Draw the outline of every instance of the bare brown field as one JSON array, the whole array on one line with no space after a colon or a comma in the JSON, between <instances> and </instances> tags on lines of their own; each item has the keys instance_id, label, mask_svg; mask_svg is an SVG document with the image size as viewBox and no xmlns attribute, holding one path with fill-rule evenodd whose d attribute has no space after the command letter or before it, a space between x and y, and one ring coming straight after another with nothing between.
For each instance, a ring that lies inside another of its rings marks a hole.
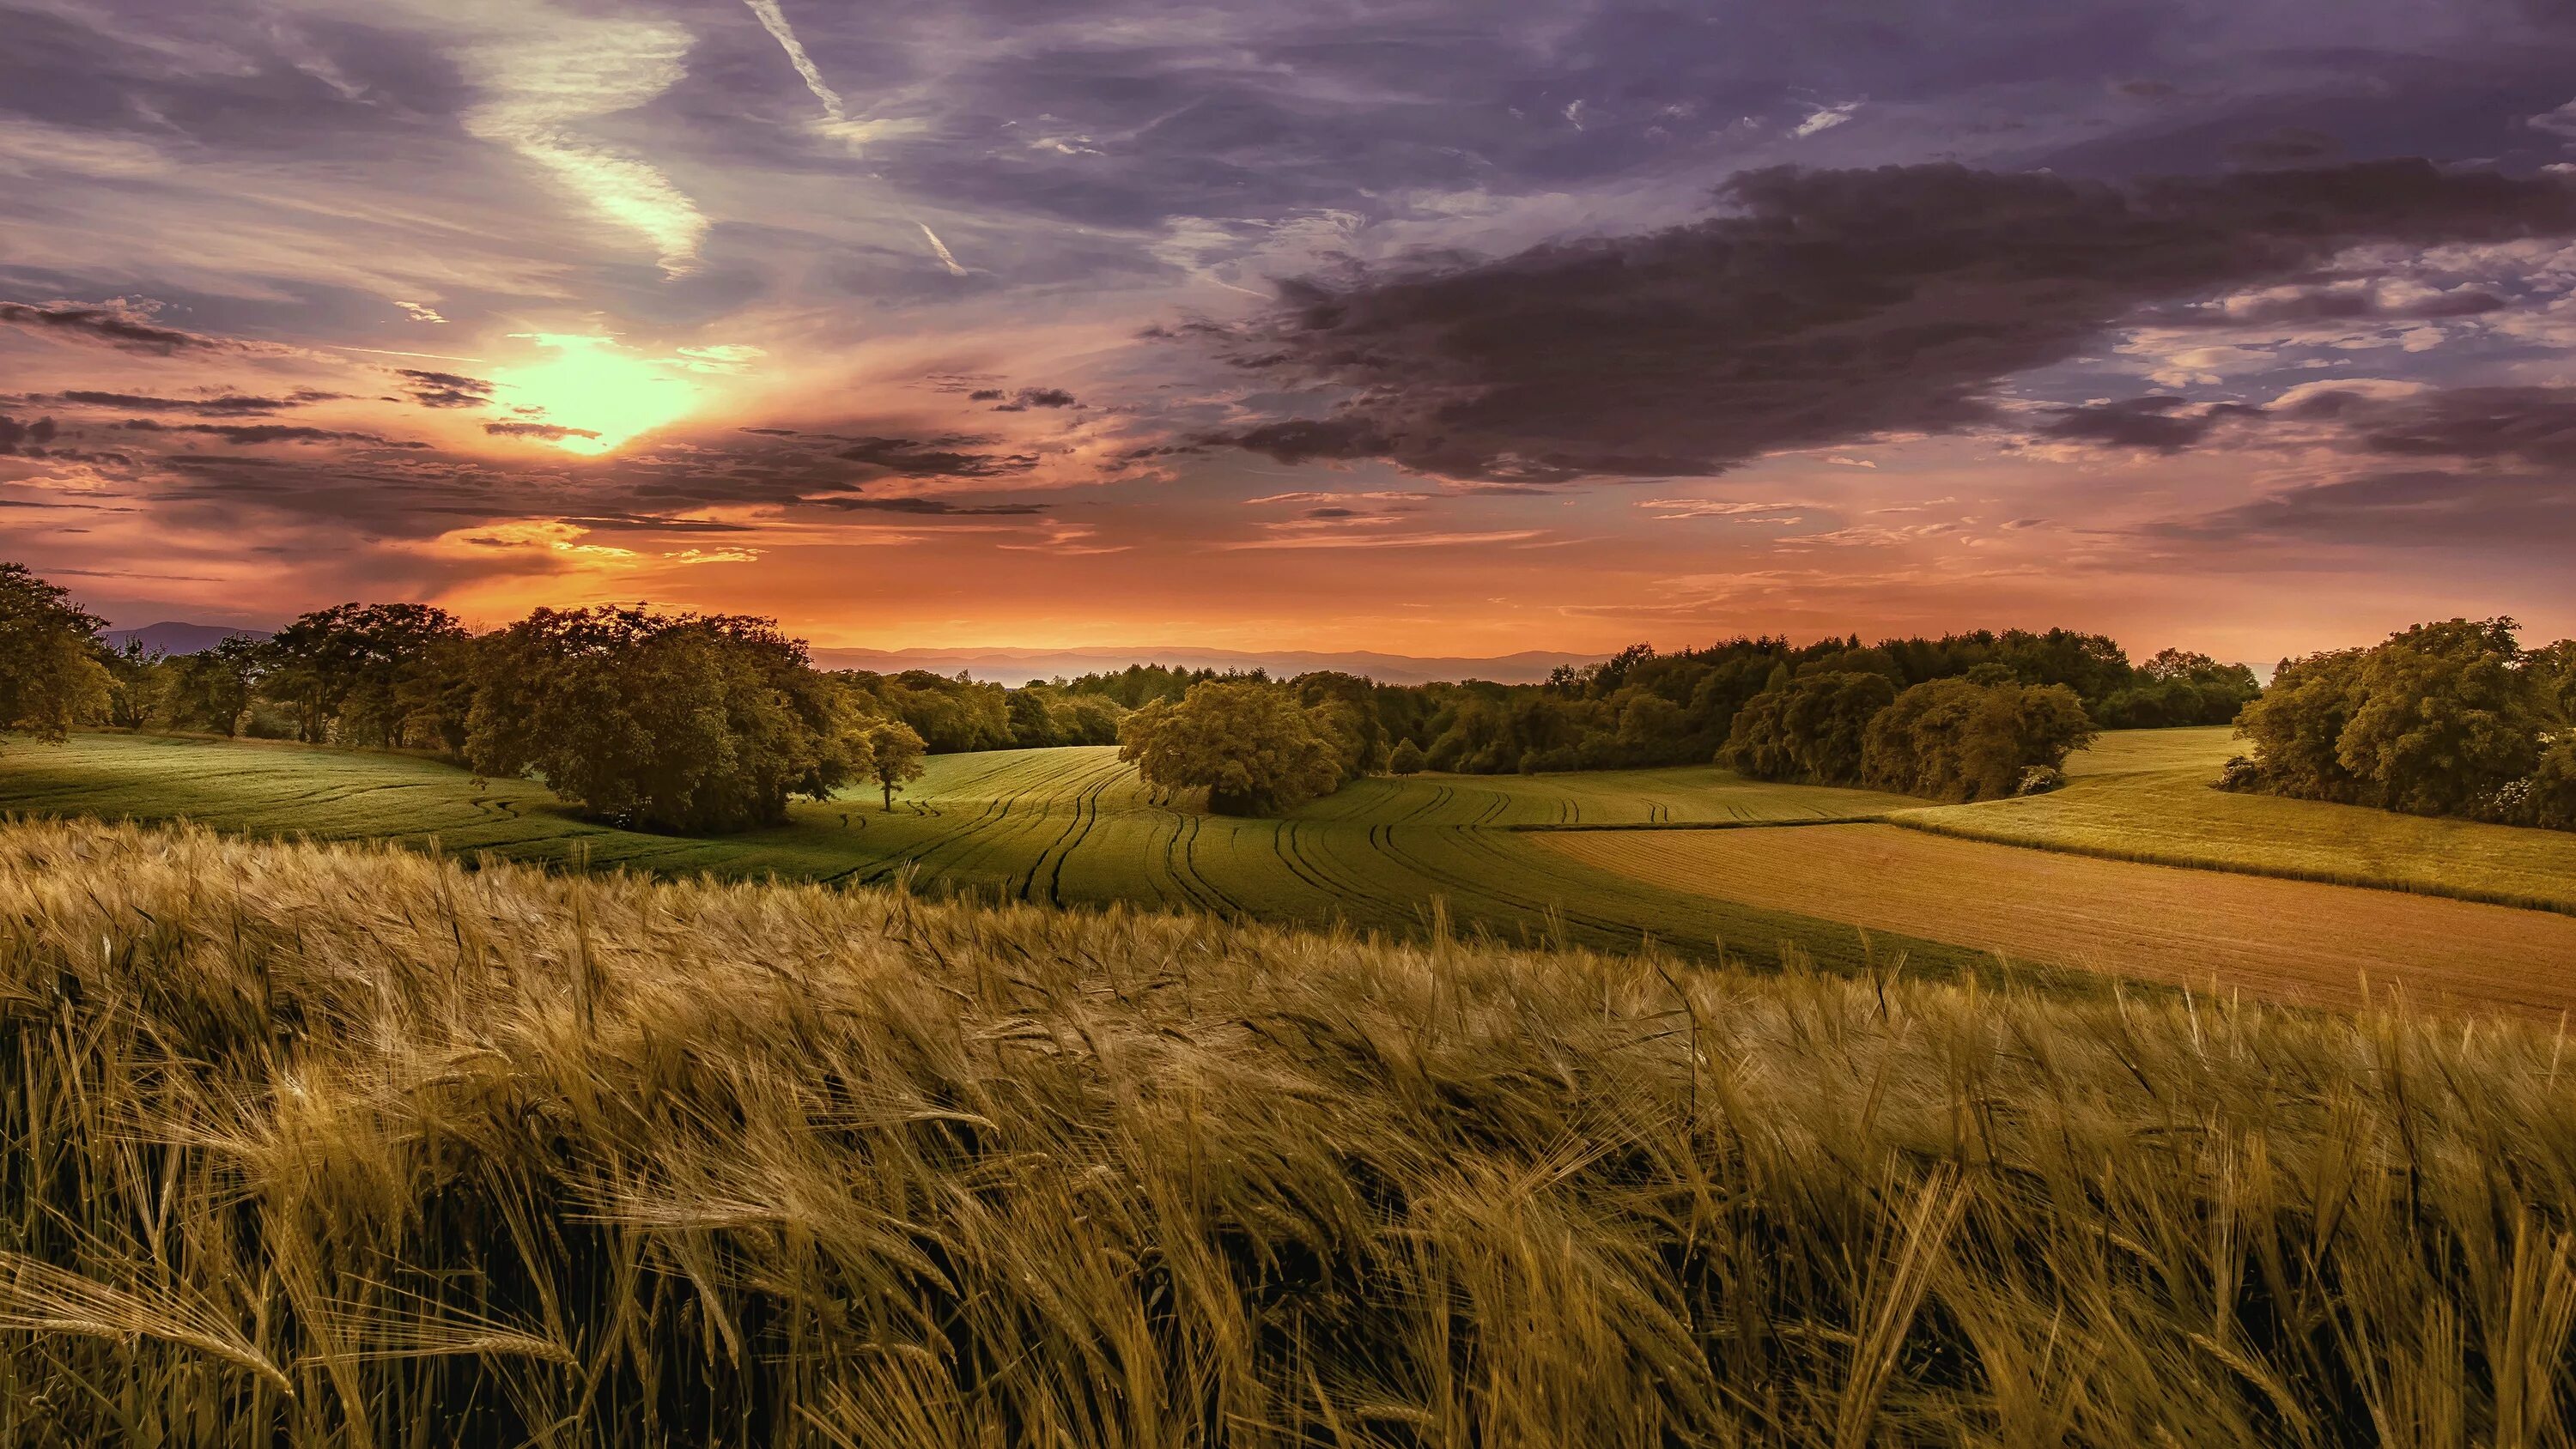
<instances>
[{"instance_id":1,"label":"bare brown field","mask_svg":"<svg viewBox=\"0 0 2576 1449\"><path fill-rule=\"evenodd\" d=\"M2576 919L2551 913L2384 891L2100 859L1929 835L1884 825L1853 824L1782 830L1557 833L1530 838L1576 859L1662 887L1937 939L2028 960L2196 988L2212 986L2288 1003L2348 1007L2393 989L2420 1004L2499 1010L2551 1018L2576 1007Z\"/></svg>"}]
</instances>

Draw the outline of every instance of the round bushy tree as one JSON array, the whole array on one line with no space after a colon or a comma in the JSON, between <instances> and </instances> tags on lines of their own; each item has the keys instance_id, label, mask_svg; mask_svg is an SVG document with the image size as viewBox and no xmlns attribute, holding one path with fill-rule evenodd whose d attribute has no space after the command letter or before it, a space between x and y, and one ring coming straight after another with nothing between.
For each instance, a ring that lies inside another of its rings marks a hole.
<instances>
[{"instance_id":1,"label":"round bushy tree","mask_svg":"<svg viewBox=\"0 0 2576 1449\"><path fill-rule=\"evenodd\" d=\"M821 798L858 776L873 758L870 724L838 684L808 668L802 645L780 635L768 621L735 616L659 615L640 608L603 607L565 611L542 610L488 638L482 646L482 683L469 718L467 756L476 768L493 775L539 775L556 794L612 821L688 833L726 832L782 822L791 794Z\"/></svg>"},{"instance_id":2,"label":"round bushy tree","mask_svg":"<svg viewBox=\"0 0 2576 1449\"><path fill-rule=\"evenodd\" d=\"M1209 790L1209 809L1223 814L1254 815L1283 811L1337 789L1345 777L1343 754L1331 721L1279 685L1256 681L1208 681L1193 685L1178 704L1155 700L1129 716L1121 732L1121 759L1135 763L1147 783L1174 788Z\"/></svg>"}]
</instances>

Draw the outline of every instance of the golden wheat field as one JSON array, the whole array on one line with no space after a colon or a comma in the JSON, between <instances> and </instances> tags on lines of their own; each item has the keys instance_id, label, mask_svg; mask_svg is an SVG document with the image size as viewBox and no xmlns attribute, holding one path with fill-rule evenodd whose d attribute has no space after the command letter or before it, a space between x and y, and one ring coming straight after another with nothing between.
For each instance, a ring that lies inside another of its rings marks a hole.
<instances>
[{"instance_id":1,"label":"golden wheat field","mask_svg":"<svg viewBox=\"0 0 2576 1449\"><path fill-rule=\"evenodd\" d=\"M1555 833L1535 838L1575 859L1651 883L1784 911L1832 914L1875 930L1930 936L2013 958L2183 986L2239 990L2271 1000L2348 1007L2369 991L2401 991L2417 1001L2520 1012L2552 1020L2576 1006L2576 916L2411 894L2112 860L1939 836L1878 823L1778 830Z\"/></svg>"},{"instance_id":2,"label":"golden wheat field","mask_svg":"<svg viewBox=\"0 0 2576 1449\"><path fill-rule=\"evenodd\" d=\"M1175 915L932 902L893 892L461 867L383 847L315 848L70 821L0 829L0 1437L24 1445L1426 1446L2567 1444L2576 1299L2576 1068L2558 1035L2505 1022L2008 990L1430 942L1412 945Z\"/></svg>"}]
</instances>

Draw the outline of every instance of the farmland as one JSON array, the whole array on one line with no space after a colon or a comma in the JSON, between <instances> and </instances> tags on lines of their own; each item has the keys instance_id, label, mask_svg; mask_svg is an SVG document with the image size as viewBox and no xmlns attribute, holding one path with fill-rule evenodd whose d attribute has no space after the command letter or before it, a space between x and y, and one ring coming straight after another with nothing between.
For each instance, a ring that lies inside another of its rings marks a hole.
<instances>
[{"instance_id":1,"label":"farmland","mask_svg":"<svg viewBox=\"0 0 2576 1449\"><path fill-rule=\"evenodd\" d=\"M2069 787L2051 795L1909 811L1897 823L1978 839L2137 860L2359 885L2576 912L2576 834L2490 825L2211 789L2222 762L2245 747L2228 729L2111 732L2068 762Z\"/></svg>"},{"instance_id":2,"label":"farmland","mask_svg":"<svg viewBox=\"0 0 2576 1449\"><path fill-rule=\"evenodd\" d=\"M1645 933L1688 953L1726 948L1768 961L1785 941L1827 965L1854 966L1873 954L1905 950L1919 970L1978 967L1981 954L1922 940L1864 940L1848 925L1663 890L1546 850L1518 826L1797 823L1871 817L1907 800L1869 792L1747 782L1710 767L1606 775L1364 780L1282 821L1221 817L1163 802L1105 747L940 755L890 814L870 795L795 807L789 826L712 840L620 830L575 817L533 782L476 779L453 766L409 756L167 737L86 734L61 748L14 748L0 759L0 810L158 820L183 818L254 835L397 839L458 855L744 877L768 875L852 884L910 883L917 889L1053 904L1135 903L1416 936L1431 927L1435 901L1459 930L1609 947L1634 946Z\"/></svg>"},{"instance_id":3,"label":"farmland","mask_svg":"<svg viewBox=\"0 0 2576 1449\"><path fill-rule=\"evenodd\" d=\"M2308 882L2132 863L1938 836L1882 824L1842 824L1815 829L1718 832L1570 832L1539 837L1574 860L1656 884L1788 912L1828 913L1890 932L1928 934L2008 955L2185 987L2241 990L2269 999L2342 1007L2357 1005L2365 982L2374 993L2399 988L2417 1003L2515 1012L2551 1019L2576 1008L2576 918L2553 913Z\"/></svg>"},{"instance_id":4,"label":"farmland","mask_svg":"<svg viewBox=\"0 0 2576 1449\"><path fill-rule=\"evenodd\" d=\"M37 1445L670 1444L947 1449L958 1444L1600 1445L2565 1444L2576 1114L2555 1032L2427 1018L1767 973L1449 941L1417 946L1131 910L1069 912L788 885L480 869L381 847L312 848L73 821L0 828L0 1443ZM1691 839L1831 836L1834 827L1687 834Z\"/></svg>"}]
</instances>

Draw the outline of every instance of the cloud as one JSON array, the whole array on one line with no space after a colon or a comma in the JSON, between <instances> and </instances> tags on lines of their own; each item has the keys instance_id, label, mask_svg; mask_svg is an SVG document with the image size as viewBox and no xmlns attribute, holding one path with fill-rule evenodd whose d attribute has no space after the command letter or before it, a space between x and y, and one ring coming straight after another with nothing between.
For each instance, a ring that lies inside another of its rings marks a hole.
<instances>
[{"instance_id":1,"label":"cloud","mask_svg":"<svg viewBox=\"0 0 2576 1449\"><path fill-rule=\"evenodd\" d=\"M168 356L180 353L239 350L239 344L152 324L144 310L124 305L87 305L70 303L32 304L0 301L0 322L50 336L103 344L127 351Z\"/></svg>"},{"instance_id":2,"label":"cloud","mask_svg":"<svg viewBox=\"0 0 2576 1449\"><path fill-rule=\"evenodd\" d=\"M434 324L444 324L449 320L429 305L408 301L396 301L394 305L402 310L414 320Z\"/></svg>"},{"instance_id":3,"label":"cloud","mask_svg":"<svg viewBox=\"0 0 2576 1449\"><path fill-rule=\"evenodd\" d=\"M1023 453L1007 454L965 451L969 447L990 443L990 439L954 434L923 440L881 437L862 438L835 456L901 476L973 478L1003 476L1029 472L1039 464L1036 455Z\"/></svg>"},{"instance_id":4,"label":"cloud","mask_svg":"<svg viewBox=\"0 0 2576 1449\"><path fill-rule=\"evenodd\" d=\"M1844 124L1854 118L1863 103L1858 100L1830 106L1821 106L1811 111L1789 134L1794 138L1803 139Z\"/></svg>"},{"instance_id":5,"label":"cloud","mask_svg":"<svg viewBox=\"0 0 2576 1449\"><path fill-rule=\"evenodd\" d=\"M1777 518L1780 514L1797 512L1816 505L1795 503L1739 502L1677 498L1638 501L1635 507L1651 511L1658 521L1719 517L1788 522L1796 520Z\"/></svg>"},{"instance_id":6,"label":"cloud","mask_svg":"<svg viewBox=\"0 0 2576 1449\"><path fill-rule=\"evenodd\" d=\"M1013 517L1040 515L1047 511L1044 506L1033 504L999 504L977 505L960 504L944 499L906 496L902 497L826 497L809 501L842 511L877 511L925 517Z\"/></svg>"},{"instance_id":7,"label":"cloud","mask_svg":"<svg viewBox=\"0 0 2576 1449\"><path fill-rule=\"evenodd\" d=\"M963 277L971 275L973 270L961 264L950 249L927 224L915 222L917 226L930 245L938 260L952 276Z\"/></svg>"},{"instance_id":8,"label":"cloud","mask_svg":"<svg viewBox=\"0 0 2576 1449\"><path fill-rule=\"evenodd\" d=\"M403 380L404 389L415 403L426 408L441 409L478 408L494 402L495 386L492 382L452 373L411 369L398 369L395 374Z\"/></svg>"},{"instance_id":9,"label":"cloud","mask_svg":"<svg viewBox=\"0 0 2576 1449\"><path fill-rule=\"evenodd\" d=\"M824 109L827 119L832 122L844 122L848 119L842 98L826 81L793 30L776 0L744 0L748 7L786 54L791 64Z\"/></svg>"},{"instance_id":10,"label":"cloud","mask_svg":"<svg viewBox=\"0 0 2576 1449\"><path fill-rule=\"evenodd\" d=\"M2576 476L2560 473L2476 473L2428 470L2380 473L2281 492L2245 505L2152 526L2147 533L2165 538L2225 542L2301 542L2377 548L2467 547L2495 557L2509 550L2564 549L2576 545Z\"/></svg>"},{"instance_id":11,"label":"cloud","mask_svg":"<svg viewBox=\"0 0 2576 1449\"><path fill-rule=\"evenodd\" d=\"M1383 549L1449 547L1520 542L1541 537L1541 530L1512 530L1508 531L1405 534L1314 533L1289 535L1217 544L1218 549L1228 551L1303 549Z\"/></svg>"},{"instance_id":12,"label":"cloud","mask_svg":"<svg viewBox=\"0 0 2576 1449\"><path fill-rule=\"evenodd\" d=\"M1081 406L1074 394L1061 388L1023 388L1009 401L1000 403L992 410L1000 412L1024 412L1032 408L1045 409L1063 409ZM998 389L982 389L969 394L970 401L1000 399L1003 395Z\"/></svg>"},{"instance_id":13,"label":"cloud","mask_svg":"<svg viewBox=\"0 0 2576 1449\"><path fill-rule=\"evenodd\" d=\"M530 438L558 442L574 438L594 440L602 436L598 431L542 422L514 421L485 422L483 428L487 435Z\"/></svg>"},{"instance_id":14,"label":"cloud","mask_svg":"<svg viewBox=\"0 0 2576 1449\"><path fill-rule=\"evenodd\" d=\"M15 456L21 453L22 445L33 444L40 447L51 442L57 431L55 422L49 417L39 418L32 422L22 423L5 414L0 414L0 456Z\"/></svg>"},{"instance_id":15,"label":"cloud","mask_svg":"<svg viewBox=\"0 0 2576 1449\"><path fill-rule=\"evenodd\" d=\"M118 424L123 430L213 436L238 447L279 443L352 442L414 450L426 450L429 444L394 440L372 433L278 424L227 425L223 424L166 424L145 419L131 419Z\"/></svg>"},{"instance_id":16,"label":"cloud","mask_svg":"<svg viewBox=\"0 0 2576 1449\"><path fill-rule=\"evenodd\" d=\"M1779 167L1738 176L1723 192L1734 213L1645 236L1544 245L1499 260L1368 269L1283 283L1280 307L1245 325L1194 324L1189 335L1217 339L1235 363L1285 383L1348 390L1332 417L1266 423L1210 437L1287 461L1375 457L1441 476L1518 482L1714 473L1763 454L1897 434L1952 432L1997 421L1990 394L2004 378L2067 360L2144 308L2261 283L2313 280L2326 262L2364 244L2474 242L2576 234L2576 189L2557 179L2442 170L2425 161L2386 161L2310 170L2172 178L2115 186L2042 173L2008 175L1943 164L1828 172Z\"/></svg>"},{"instance_id":17,"label":"cloud","mask_svg":"<svg viewBox=\"0 0 2576 1449\"><path fill-rule=\"evenodd\" d=\"M2225 402L2194 410L2184 397L2154 394L2132 399L2053 409L2036 434L2045 438L2172 454L2202 443L2221 424L2236 420L2261 418L2263 409Z\"/></svg>"},{"instance_id":18,"label":"cloud","mask_svg":"<svg viewBox=\"0 0 2576 1449\"><path fill-rule=\"evenodd\" d=\"M651 163L578 131L578 123L641 106L685 78L684 58L694 42L689 32L673 24L589 19L548 11L542 23L473 47L460 56L467 74L488 98L463 116L464 129L476 138L505 145L549 174L565 194L652 244L665 275L680 277L696 270L710 223L694 203Z\"/></svg>"},{"instance_id":19,"label":"cloud","mask_svg":"<svg viewBox=\"0 0 2576 1449\"><path fill-rule=\"evenodd\" d=\"M2341 150L2340 143L2327 134L2306 127L2284 126L2260 136L2225 143L2221 151L2228 161L2241 166L2260 168L2307 165L2332 158Z\"/></svg>"},{"instance_id":20,"label":"cloud","mask_svg":"<svg viewBox=\"0 0 2576 1449\"><path fill-rule=\"evenodd\" d=\"M2519 386L2431 390L2396 399L2330 391L2314 394L2304 405L2305 415L2334 417L2352 430L2357 446L2368 453L2408 457L2447 457L2473 461L2505 461L2551 467L2576 467L2576 388Z\"/></svg>"},{"instance_id":21,"label":"cloud","mask_svg":"<svg viewBox=\"0 0 2576 1449\"><path fill-rule=\"evenodd\" d=\"M233 394L194 399L185 399L102 391L70 390L51 395L47 400L61 405L111 409L130 412L166 412L208 416L242 416L263 415L320 402L342 400L346 395L302 388L281 398Z\"/></svg>"}]
</instances>

